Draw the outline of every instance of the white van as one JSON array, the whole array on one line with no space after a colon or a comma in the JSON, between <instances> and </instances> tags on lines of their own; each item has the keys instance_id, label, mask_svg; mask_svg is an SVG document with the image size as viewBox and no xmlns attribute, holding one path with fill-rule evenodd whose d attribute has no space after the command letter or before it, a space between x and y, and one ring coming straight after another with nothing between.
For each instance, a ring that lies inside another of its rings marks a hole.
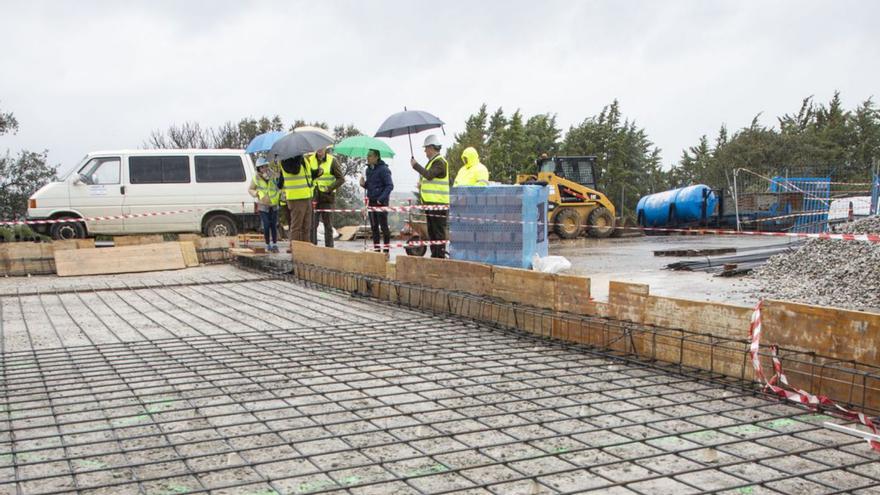
<instances>
[{"instance_id":1,"label":"white van","mask_svg":"<svg viewBox=\"0 0 880 495\"><path fill-rule=\"evenodd\" d=\"M57 239L81 238L97 234L130 234L184 232L200 232L209 236L235 235L239 230L260 224L252 198L247 191L254 174L252 160L241 150L216 149L166 149L160 150L126 150L91 152L60 181L47 184L30 197L28 207L28 220L114 216L182 210L192 210L184 213L95 221L43 224L35 224L34 228Z\"/></svg>"}]
</instances>

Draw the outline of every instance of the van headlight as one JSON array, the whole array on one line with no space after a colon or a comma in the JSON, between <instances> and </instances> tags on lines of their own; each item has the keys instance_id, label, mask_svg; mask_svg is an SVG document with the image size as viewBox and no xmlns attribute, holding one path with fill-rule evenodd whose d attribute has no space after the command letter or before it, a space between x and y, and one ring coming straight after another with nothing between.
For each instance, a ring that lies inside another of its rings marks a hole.
<instances>
[{"instance_id":1,"label":"van headlight","mask_svg":"<svg viewBox=\"0 0 880 495\"><path fill-rule=\"evenodd\" d=\"M31 197L28 201L28 208L34 209L37 208L37 203L36 199L32 198Z\"/></svg>"}]
</instances>

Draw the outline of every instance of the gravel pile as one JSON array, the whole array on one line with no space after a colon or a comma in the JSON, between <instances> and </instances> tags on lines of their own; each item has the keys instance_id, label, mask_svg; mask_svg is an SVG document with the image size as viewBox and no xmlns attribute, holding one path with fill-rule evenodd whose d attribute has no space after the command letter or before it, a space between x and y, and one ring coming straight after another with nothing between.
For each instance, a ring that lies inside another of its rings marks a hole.
<instances>
[{"instance_id":1,"label":"gravel pile","mask_svg":"<svg viewBox=\"0 0 880 495\"><path fill-rule=\"evenodd\" d=\"M880 216L873 216L860 219L853 222L845 223L835 227L834 231L838 233L859 234L880 233Z\"/></svg>"},{"instance_id":2,"label":"gravel pile","mask_svg":"<svg viewBox=\"0 0 880 495\"><path fill-rule=\"evenodd\" d=\"M811 239L798 250L773 256L751 276L757 280L761 292L764 297L852 309L880 312L880 244L857 241Z\"/></svg>"}]
</instances>

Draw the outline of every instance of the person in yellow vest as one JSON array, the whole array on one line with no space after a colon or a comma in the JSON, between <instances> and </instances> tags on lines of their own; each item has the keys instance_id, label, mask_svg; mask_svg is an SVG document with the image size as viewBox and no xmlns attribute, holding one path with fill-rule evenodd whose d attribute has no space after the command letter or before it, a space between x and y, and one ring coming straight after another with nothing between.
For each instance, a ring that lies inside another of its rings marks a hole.
<instances>
[{"instance_id":1,"label":"person in yellow vest","mask_svg":"<svg viewBox=\"0 0 880 495\"><path fill-rule=\"evenodd\" d=\"M322 210L335 208L335 191L341 187L345 181L344 175L335 157L325 149L321 149L305 158L311 168L321 168L321 174L315 181L315 203L318 209ZM324 211L314 213L311 235L311 242L317 245L317 233L319 220L323 223L324 231L324 242L326 247L334 247L333 230L331 212Z\"/></svg>"},{"instance_id":2,"label":"person in yellow vest","mask_svg":"<svg viewBox=\"0 0 880 495\"><path fill-rule=\"evenodd\" d=\"M440 155L441 147L439 139L436 135L428 135L423 144L425 154L428 160L427 164L423 167L412 157L411 162L412 168L419 173L419 195L422 204L431 205L449 205L450 179L448 162ZM431 241L437 241L446 240L446 231L448 215L448 210L426 210L428 236ZM446 258L445 244L432 245L430 247L432 258Z\"/></svg>"},{"instance_id":3,"label":"person in yellow vest","mask_svg":"<svg viewBox=\"0 0 880 495\"><path fill-rule=\"evenodd\" d=\"M480 162L478 153L476 149L472 147L467 147L461 154L463 165L457 174L453 186L489 186L489 173L487 168Z\"/></svg>"},{"instance_id":4,"label":"person in yellow vest","mask_svg":"<svg viewBox=\"0 0 880 495\"><path fill-rule=\"evenodd\" d=\"M314 182L321 174L321 168L312 168L301 154L291 158L284 159L281 163L283 183L283 200L287 203L290 221L289 240L294 241L311 242L311 226L313 214L312 202L314 187Z\"/></svg>"},{"instance_id":5,"label":"person in yellow vest","mask_svg":"<svg viewBox=\"0 0 880 495\"><path fill-rule=\"evenodd\" d=\"M259 213L263 229L264 239L269 252L278 252L277 242L278 234L278 217L283 183L279 175L271 169L269 161L262 157L256 161L256 168L257 172L247 190L257 201Z\"/></svg>"}]
</instances>

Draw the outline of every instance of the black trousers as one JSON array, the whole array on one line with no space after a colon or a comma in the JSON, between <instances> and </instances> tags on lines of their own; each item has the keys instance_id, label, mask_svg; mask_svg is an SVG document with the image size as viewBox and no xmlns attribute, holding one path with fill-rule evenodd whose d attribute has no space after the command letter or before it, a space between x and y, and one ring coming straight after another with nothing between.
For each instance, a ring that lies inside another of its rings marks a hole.
<instances>
[{"instance_id":1,"label":"black trousers","mask_svg":"<svg viewBox=\"0 0 880 495\"><path fill-rule=\"evenodd\" d=\"M448 211L444 211L426 210L428 236L430 241L442 240L446 240L446 235L448 215ZM430 247L432 258L446 258L446 244L432 244Z\"/></svg>"},{"instance_id":2,"label":"black trousers","mask_svg":"<svg viewBox=\"0 0 880 495\"><path fill-rule=\"evenodd\" d=\"M372 237L375 251L388 252L391 237L388 222L388 212L369 211L369 219L372 233ZM381 232L381 240L380 237L380 230ZM382 245L380 247L380 240Z\"/></svg>"}]
</instances>

